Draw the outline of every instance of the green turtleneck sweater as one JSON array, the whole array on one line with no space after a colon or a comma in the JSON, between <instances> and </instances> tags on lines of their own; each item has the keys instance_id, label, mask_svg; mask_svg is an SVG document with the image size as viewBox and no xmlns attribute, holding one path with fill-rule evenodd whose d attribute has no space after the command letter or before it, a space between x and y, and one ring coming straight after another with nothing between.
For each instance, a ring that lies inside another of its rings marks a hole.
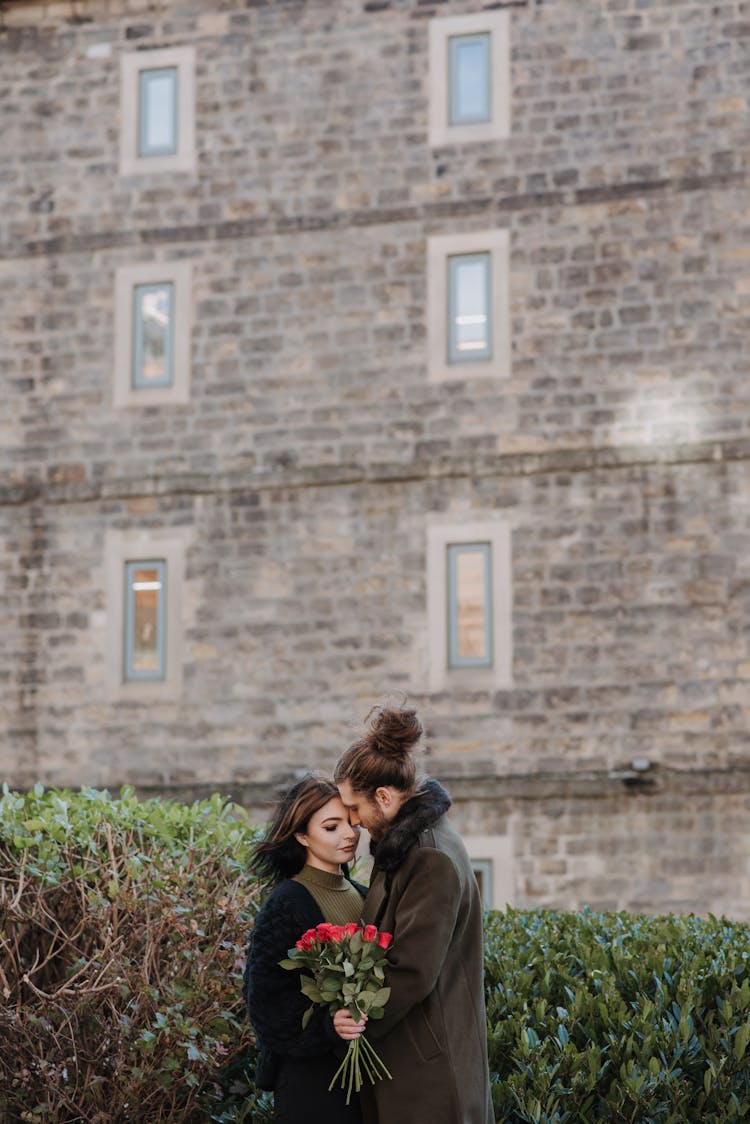
<instances>
[{"instance_id":1,"label":"green turtleneck sweater","mask_svg":"<svg viewBox=\"0 0 750 1124\"><path fill-rule=\"evenodd\" d=\"M341 874L333 874L306 864L293 880L302 884L312 895L328 923L339 925L360 921L362 916L363 898L351 883Z\"/></svg>"}]
</instances>

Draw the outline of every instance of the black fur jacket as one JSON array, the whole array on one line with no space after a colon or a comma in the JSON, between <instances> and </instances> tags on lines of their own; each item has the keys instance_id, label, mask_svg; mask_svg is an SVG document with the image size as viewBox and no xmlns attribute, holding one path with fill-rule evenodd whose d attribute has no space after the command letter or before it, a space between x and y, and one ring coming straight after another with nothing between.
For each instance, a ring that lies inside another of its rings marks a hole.
<instances>
[{"instance_id":1,"label":"black fur jacket","mask_svg":"<svg viewBox=\"0 0 750 1124\"><path fill-rule=\"evenodd\" d=\"M431 778L425 778L420 782L416 794L403 804L380 841L371 843L371 849L377 868L390 875L399 868L422 832L432 827L451 807L451 798L439 782Z\"/></svg>"}]
</instances>

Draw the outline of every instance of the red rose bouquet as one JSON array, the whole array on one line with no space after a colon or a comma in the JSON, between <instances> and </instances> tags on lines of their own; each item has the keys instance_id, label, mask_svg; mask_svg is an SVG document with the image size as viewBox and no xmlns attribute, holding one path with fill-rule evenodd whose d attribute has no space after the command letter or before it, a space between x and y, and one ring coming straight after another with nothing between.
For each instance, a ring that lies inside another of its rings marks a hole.
<instances>
[{"instance_id":1,"label":"red rose bouquet","mask_svg":"<svg viewBox=\"0 0 750 1124\"><path fill-rule=\"evenodd\" d=\"M331 1015L346 1007L357 1022L365 1014L371 1019L383 1018L383 1009L390 995L390 989L384 986L385 952L392 940L392 934L377 931L374 925L360 926L353 923L342 926L323 923L304 933L280 964L287 970L302 969L301 990L312 1002L303 1017L302 1026L306 1027L316 1005L327 1007ZM366 1038L362 1035L349 1041L346 1054L329 1087L333 1088L339 1077L341 1088L347 1090L346 1104L350 1102L352 1090L358 1093L363 1083L363 1073L372 1083L391 1074Z\"/></svg>"}]
</instances>

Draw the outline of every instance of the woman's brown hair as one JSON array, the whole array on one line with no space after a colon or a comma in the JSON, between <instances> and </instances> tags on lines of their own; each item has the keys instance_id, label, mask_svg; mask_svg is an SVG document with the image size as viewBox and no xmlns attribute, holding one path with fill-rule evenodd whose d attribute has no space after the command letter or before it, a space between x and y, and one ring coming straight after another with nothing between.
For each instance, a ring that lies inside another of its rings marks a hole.
<instances>
[{"instance_id":1,"label":"woman's brown hair","mask_svg":"<svg viewBox=\"0 0 750 1124\"><path fill-rule=\"evenodd\" d=\"M307 849L294 837L298 833L304 833L312 816L330 800L339 796L338 790L333 783L309 773L293 786L282 796L263 840L254 847L249 867L262 882L275 884L298 873L306 863Z\"/></svg>"},{"instance_id":2,"label":"woman's brown hair","mask_svg":"<svg viewBox=\"0 0 750 1124\"><path fill-rule=\"evenodd\" d=\"M378 787L392 786L404 793L411 794L416 787L416 767L413 750L423 733L423 726L414 708L375 706L365 719L366 727L364 735L346 750L335 769L334 780L338 783L348 780L354 792L362 793L371 800Z\"/></svg>"}]
</instances>

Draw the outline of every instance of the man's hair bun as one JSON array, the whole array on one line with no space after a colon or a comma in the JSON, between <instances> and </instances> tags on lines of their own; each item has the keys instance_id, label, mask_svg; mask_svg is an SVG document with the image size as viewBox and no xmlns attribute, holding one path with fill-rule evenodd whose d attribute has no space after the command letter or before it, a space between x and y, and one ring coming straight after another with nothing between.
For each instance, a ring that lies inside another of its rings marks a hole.
<instances>
[{"instance_id":1,"label":"man's hair bun","mask_svg":"<svg viewBox=\"0 0 750 1124\"><path fill-rule=\"evenodd\" d=\"M364 740L383 757L392 760L404 759L423 735L424 728L414 708L404 708L375 706L370 712L366 720L367 731Z\"/></svg>"}]
</instances>

